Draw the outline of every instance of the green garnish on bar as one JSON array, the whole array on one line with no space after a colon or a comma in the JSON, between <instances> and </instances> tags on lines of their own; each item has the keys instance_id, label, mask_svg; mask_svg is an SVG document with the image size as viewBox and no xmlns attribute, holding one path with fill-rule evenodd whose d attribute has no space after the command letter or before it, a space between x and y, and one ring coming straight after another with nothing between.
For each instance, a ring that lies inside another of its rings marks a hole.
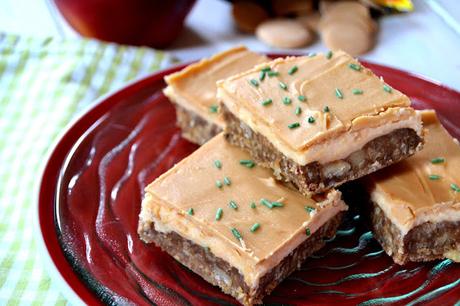
<instances>
[{"instance_id":1,"label":"green garnish on bar","mask_svg":"<svg viewBox=\"0 0 460 306\"><path fill-rule=\"evenodd\" d=\"M263 103L260 103L264 106L267 106L271 104L272 103L272 99L268 99L261 102Z\"/></svg>"},{"instance_id":2,"label":"green garnish on bar","mask_svg":"<svg viewBox=\"0 0 460 306\"><path fill-rule=\"evenodd\" d=\"M218 105L212 105L209 107L209 111L212 113L217 113L218 111Z\"/></svg>"},{"instance_id":3,"label":"green garnish on bar","mask_svg":"<svg viewBox=\"0 0 460 306\"><path fill-rule=\"evenodd\" d=\"M353 70L357 71L361 71L362 67L363 66L354 63L350 63L352 64L349 64L349 68L351 68Z\"/></svg>"},{"instance_id":4,"label":"green garnish on bar","mask_svg":"<svg viewBox=\"0 0 460 306\"><path fill-rule=\"evenodd\" d=\"M270 77L279 76L279 72L270 70L270 71L267 72L267 75Z\"/></svg>"},{"instance_id":5,"label":"green garnish on bar","mask_svg":"<svg viewBox=\"0 0 460 306\"><path fill-rule=\"evenodd\" d=\"M335 89L335 94L337 98L342 99L343 99L343 95L342 91L338 88Z\"/></svg>"},{"instance_id":6,"label":"green garnish on bar","mask_svg":"<svg viewBox=\"0 0 460 306\"><path fill-rule=\"evenodd\" d=\"M312 124L315 123L315 118L311 116L308 118L308 123Z\"/></svg>"},{"instance_id":7,"label":"green garnish on bar","mask_svg":"<svg viewBox=\"0 0 460 306\"><path fill-rule=\"evenodd\" d=\"M305 209L308 213L312 213L314 210L315 212L315 208L310 206L306 206L304 207Z\"/></svg>"},{"instance_id":8,"label":"green garnish on bar","mask_svg":"<svg viewBox=\"0 0 460 306\"><path fill-rule=\"evenodd\" d=\"M284 97L283 100L283 104L288 105L290 105L292 101L289 97Z\"/></svg>"},{"instance_id":9,"label":"green garnish on bar","mask_svg":"<svg viewBox=\"0 0 460 306\"><path fill-rule=\"evenodd\" d=\"M300 123L299 122L295 122L288 125L289 130L290 129L294 129L300 127Z\"/></svg>"},{"instance_id":10,"label":"green garnish on bar","mask_svg":"<svg viewBox=\"0 0 460 306\"><path fill-rule=\"evenodd\" d=\"M266 72L262 70L261 72L260 70L259 79L261 81L263 81L265 79L266 73Z\"/></svg>"},{"instance_id":11,"label":"green garnish on bar","mask_svg":"<svg viewBox=\"0 0 460 306\"><path fill-rule=\"evenodd\" d=\"M359 89L353 89L352 92L354 95L359 95L363 94L363 90Z\"/></svg>"},{"instance_id":12,"label":"green garnish on bar","mask_svg":"<svg viewBox=\"0 0 460 306\"><path fill-rule=\"evenodd\" d=\"M256 206L255 202L251 202L250 206L253 210L254 208L255 210Z\"/></svg>"},{"instance_id":13,"label":"green garnish on bar","mask_svg":"<svg viewBox=\"0 0 460 306\"><path fill-rule=\"evenodd\" d=\"M325 56L327 59L331 59L333 55L333 52L332 51L328 51Z\"/></svg>"},{"instance_id":14,"label":"green garnish on bar","mask_svg":"<svg viewBox=\"0 0 460 306\"><path fill-rule=\"evenodd\" d=\"M229 177L224 177L224 184L228 186L231 185L231 181Z\"/></svg>"},{"instance_id":15,"label":"green garnish on bar","mask_svg":"<svg viewBox=\"0 0 460 306\"><path fill-rule=\"evenodd\" d=\"M251 79L250 82L254 87L258 87L259 85L258 81L254 79Z\"/></svg>"},{"instance_id":16,"label":"green garnish on bar","mask_svg":"<svg viewBox=\"0 0 460 306\"><path fill-rule=\"evenodd\" d=\"M393 92L392 91L392 89L389 85L385 84L383 86L383 90L389 93Z\"/></svg>"},{"instance_id":17,"label":"green garnish on bar","mask_svg":"<svg viewBox=\"0 0 460 306\"><path fill-rule=\"evenodd\" d=\"M327 106L326 105L323 109L323 112L327 113L330 112L330 108Z\"/></svg>"},{"instance_id":18,"label":"green garnish on bar","mask_svg":"<svg viewBox=\"0 0 460 306\"><path fill-rule=\"evenodd\" d=\"M444 163L445 161L445 159L441 157L436 157L438 158L433 158L431 161L432 164L437 164Z\"/></svg>"},{"instance_id":19,"label":"green garnish on bar","mask_svg":"<svg viewBox=\"0 0 460 306\"><path fill-rule=\"evenodd\" d=\"M450 186L452 190L456 192L460 192L460 187L456 184L454 183L453 182Z\"/></svg>"},{"instance_id":20,"label":"green garnish on bar","mask_svg":"<svg viewBox=\"0 0 460 306\"><path fill-rule=\"evenodd\" d=\"M295 110L295 113L297 116L301 114L302 110L298 105Z\"/></svg>"},{"instance_id":21,"label":"green garnish on bar","mask_svg":"<svg viewBox=\"0 0 460 306\"><path fill-rule=\"evenodd\" d=\"M299 95L298 98L299 101L304 102L307 100L305 96L303 95Z\"/></svg>"},{"instance_id":22,"label":"green garnish on bar","mask_svg":"<svg viewBox=\"0 0 460 306\"><path fill-rule=\"evenodd\" d=\"M193 208L189 208L187 211L187 214L192 215L194 215L194 211Z\"/></svg>"},{"instance_id":23,"label":"green garnish on bar","mask_svg":"<svg viewBox=\"0 0 460 306\"><path fill-rule=\"evenodd\" d=\"M222 208L218 208L216 212L215 219L217 221L219 221L222 217L223 213L223 209Z\"/></svg>"},{"instance_id":24,"label":"green garnish on bar","mask_svg":"<svg viewBox=\"0 0 460 306\"><path fill-rule=\"evenodd\" d=\"M292 75L297 72L298 68L297 66L295 66L291 67L288 71L288 74L291 75Z\"/></svg>"},{"instance_id":25,"label":"green garnish on bar","mask_svg":"<svg viewBox=\"0 0 460 306\"><path fill-rule=\"evenodd\" d=\"M220 160L215 160L214 163L215 167L219 169L223 168L222 167L222 164Z\"/></svg>"},{"instance_id":26,"label":"green garnish on bar","mask_svg":"<svg viewBox=\"0 0 460 306\"><path fill-rule=\"evenodd\" d=\"M232 200L230 200L229 204L229 208L230 207L235 210L239 209L238 208L238 206L236 202Z\"/></svg>"},{"instance_id":27,"label":"green garnish on bar","mask_svg":"<svg viewBox=\"0 0 460 306\"><path fill-rule=\"evenodd\" d=\"M269 67L265 67L260 70L263 72L267 72L271 70L271 68Z\"/></svg>"},{"instance_id":28,"label":"green garnish on bar","mask_svg":"<svg viewBox=\"0 0 460 306\"><path fill-rule=\"evenodd\" d=\"M287 85L283 82L279 82L279 85L281 89L286 90L287 90Z\"/></svg>"},{"instance_id":29,"label":"green garnish on bar","mask_svg":"<svg viewBox=\"0 0 460 306\"><path fill-rule=\"evenodd\" d=\"M250 229L251 232L254 232L259 229L260 225L259 223L256 223L252 225Z\"/></svg>"},{"instance_id":30,"label":"green garnish on bar","mask_svg":"<svg viewBox=\"0 0 460 306\"><path fill-rule=\"evenodd\" d=\"M431 180L438 180L442 177L441 176L433 174L431 175L430 175L427 177Z\"/></svg>"},{"instance_id":31,"label":"green garnish on bar","mask_svg":"<svg viewBox=\"0 0 460 306\"><path fill-rule=\"evenodd\" d=\"M280 202L275 201L270 203L273 205L271 206L276 207L284 207L284 204Z\"/></svg>"},{"instance_id":32,"label":"green garnish on bar","mask_svg":"<svg viewBox=\"0 0 460 306\"><path fill-rule=\"evenodd\" d=\"M239 240L243 238L242 237L238 230L236 228L232 228L231 231L235 238Z\"/></svg>"},{"instance_id":33,"label":"green garnish on bar","mask_svg":"<svg viewBox=\"0 0 460 306\"><path fill-rule=\"evenodd\" d=\"M248 168L252 168L256 165L254 161L252 160L241 160L239 161L240 165L242 165Z\"/></svg>"},{"instance_id":34,"label":"green garnish on bar","mask_svg":"<svg viewBox=\"0 0 460 306\"><path fill-rule=\"evenodd\" d=\"M306 235L309 236L311 235L311 232L309 228L307 226L306 231Z\"/></svg>"},{"instance_id":35,"label":"green garnish on bar","mask_svg":"<svg viewBox=\"0 0 460 306\"><path fill-rule=\"evenodd\" d=\"M269 200L262 198L260 201L261 204L269 208L270 209L274 208L273 207L273 205Z\"/></svg>"},{"instance_id":36,"label":"green garnish on bar","mask_svg":"<svg viewBox=\"0 0 460 306\"><path fill-rule=\"evenodd\" d=\"M222 188L223 186L222 182L220 180L216 180L216 182L215 183L218 188Z\"/></svg>"}]
</instances>

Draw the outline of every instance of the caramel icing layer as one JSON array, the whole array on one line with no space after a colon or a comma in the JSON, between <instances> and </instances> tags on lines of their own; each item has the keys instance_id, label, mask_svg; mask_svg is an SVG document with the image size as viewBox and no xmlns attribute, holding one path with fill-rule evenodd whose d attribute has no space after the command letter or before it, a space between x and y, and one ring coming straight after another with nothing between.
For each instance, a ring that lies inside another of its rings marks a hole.
<instances>
[{"instance_id":1,"label":"caramel icing layer","mask_svg":"<svg viewBox=\"0 0 460 306\"><path fill-rule=\"evenodd\" d=\"M422 111L422 121L426 129L424 148L413 156L406 160L375 173L367 177L368 182L371 193L371 199L380 206L387 216L400 228L403 233L407 233L413 227L425 222L460 221L460 194L452 184L460 185L460 146L448 133L440 123L434 111Z\"/></svg>"},{"instance_id":2,"label":"caramel icing layer","mask_svg":"<svg viewBox=\"0 0 460 306\"><path fill-rule=\"evenodd\" d=\"M223 79L251 68L258 64L268 61L267 57L250 51L242 46L219 53L208 59L204 59L194 64L192 64L180 71L165 77L165 80L168 86L164 91L165 95L174 102L179 104L189 110L196 112L206 119L223 127L223 121L222 116L219 112L215 113L210 111L211 106L218 106L216 99L216 81Z\"/></svg>"},{"instance_id":3,"label":"caramel icing layer","mask_svg":"<svg viewBox=\"0 0 460 306\"><path fill-rule=\"evenodd\" d=\"M240 164L240 160L249 160L250 156L240 149L230 146L220 134L179 163L148 186L140 215L141 222L154 222L156 230L166 232L173 231L204 247L208 247L214 255L223 259L239 270L249 286L257 287L260 277L269 271L294 249L309 237L307 229L311 235L326 222L340 211L347 210L346 206L340 198L340 192L333 190L314 199L304 197L297 192L278 183L272 178L270 170L257 166L250 168ZM271 209L261 204L260 199L282 203L283 207L275 207ZM233 227L241 234L242 239L237 239L232 232ZM215 220L218 208L222 209L221 220ZM250 229L256 222L261 226L252 233ZM223 183L221 189L215 185L218 180ZM230 185L226 185L224 181L225 176L230 180ZM213 164L217 161L221 163L220 169ZM236 208L230 207L230 200L236 204ZM257 205L254 209L250 206L253 202Z\"/></svg>"},{"instance_id":4,"label":"caramel icing layer","mask_svg":"<svg viewBox=\"0 0 460 306\"><path fill-rule=\"evenodd\" d=\"M328 154L307 154L311 148L350 133L359 131L359 141L364 144L381 135L379 129L391 122L397 128L412 128L421 133L420 119L415 118L415 111L411 108L409 99L400 92L387 86L384 82L346 53L338 51L329 59L324 55L319 54L315 56L291 57L276 60L257 66L250 70L218 82L218 98L238 117L256 131L268 138L278 150L298 163L303 165L313 161L328 162ZM343 152L339 158L344 158L356 150L356 139L342 138L341 151ZM271 77L267 74L263 81L259 81L260 71L268 66L276 75ZM336 152L333 143L327 147L327 151ZM293 130L289 125L297 122L301 125ZM268 99L272 99L272 104L262 105ZM250 83L254 79L258 81L257 87ZM292 102L287 105L283 103L284 98ZM296 113L297 106L301 109L301 113ZM305 97L304 101L300 101L299 96ZM349 147L351 150L342 150ZM297 70L292 72L294 66Z\"/></svg>"}]
</instances>

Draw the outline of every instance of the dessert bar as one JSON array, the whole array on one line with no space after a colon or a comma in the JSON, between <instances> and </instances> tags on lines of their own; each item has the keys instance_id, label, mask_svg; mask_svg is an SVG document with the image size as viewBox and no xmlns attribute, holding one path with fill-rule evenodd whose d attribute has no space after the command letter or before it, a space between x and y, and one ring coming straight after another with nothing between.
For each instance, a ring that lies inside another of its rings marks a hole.
<instances>
[{"instance_id":1,"label":"dessert bar","mask_svg":"<svg viewBox=\"0 0 460 306\"><path fill-rule=\"evenodd\" d=\"M182 136L190 141L201 145L221 131L224 123L220 113L216 97L216 81L226 78L232 75L251 68L256 65L267 61L266 57L255 53L248 50L244 47L238 47L219 53L208 59L204 59L188 66L182 70L165 77L165 80L168 86L165 88L164 93L174 104L176 108L177 120L177 125L182 129Z\"/></svg>"},{"instance_id":2,"label":"dessert bar","mask_svg":"<svg viewBox=\"0 0 460 306\"><path fill-rule=\"evenodd\" d=\"M334 236L343 213L348 208L341 199L339 191L334 190L309 198L281 184L273 178L270 170L259 166L251 160L249 154L225 141L223 135L219 134L146 187L139 223L138 232L142 240L147 243L154 243L187 267L210 283L219 287L245 305L261 304L263 297L271 292L282 280L299 267L309 255L318 250L326 243L323 239Z\"/></svg>"},{"instance_id":3,"label":"dessert bar","mask_svg":"<svg viewBox=\"0 0 460 306\"><path fill-rule=\"evenodd\" d=\"M410 105L408 97L391 87L346 53L339 51L323 54L312 54L308 56L280 58L218 82L218 98L223 103L222 108L226 125L224 133L229 142L250 152L251 156L261 165L272 168L277 178L293 183L305 195L317 193L361 177L406 158L421 148L423 142L421 120Z\"/></svg>"}]
</instances>

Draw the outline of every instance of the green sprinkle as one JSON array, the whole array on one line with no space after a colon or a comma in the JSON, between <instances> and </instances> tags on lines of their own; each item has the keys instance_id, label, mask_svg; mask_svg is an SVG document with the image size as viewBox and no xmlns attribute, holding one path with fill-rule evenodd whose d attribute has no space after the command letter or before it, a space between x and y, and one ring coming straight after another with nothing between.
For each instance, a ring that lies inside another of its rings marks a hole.
<instances>
[{"instance_id":1,"label":"green sprinkle","mask_svg":"<svg viewBox=\"0 0 460 306\"><path fill-rule=\"evenodd\" d=\"M291 67L288 71L288 74L291 75L292 75L297 72L298 68L297 66L295 66Z\"/></svg>"},{"instance_id":2,"label":"green sprinkle","mask_svg":"<svg viewBox=\"0 0 460 306\"><path fill-rule=\"evenodd\" d=\"M267 72L271 70L271 68L269 67L265 67L260 70L263 72Z\"/></svg>"},{"instance_id":3,"label":"green sprinkle","mask_svg":"<svg viewBox=\"0 0 460 306\"><path fill-rule=\"evenodd\" d=\"M315 123L315 118L311 116L308 118L308 123L312 124Z\"/></svg>"},{"instance_id":4,"label":"green sprinkle","mask_svg":"<svg viewBox=\"0 0 460 306\"><path fill-rule=\"evenodd\" d=\"M273 205L269 200L262 198L260 201L261 204L269 208L270 209L274 208L273 207Z\"/></svg>"},{"instance_id":5,"label":"green sprinkle","mask_svg":"<svg viewBox=\"0 0 460 306\"><path fill-rule=\"evenodd\" d=\"M294 129L300 127L300 123L299 122L295 122L288 125L289 130L290 129Z\"/></svg>"},{"instance_id":6,"label":"green sprinkle","mask_svg":"<svg viewBox=\"0 0 460 306\"><path fill-rule=\"evenodd\" d=\"M254 79L251 79L250 82L254 87L258 87L259 85L258 81Z\"/></svg>"},{"instance_id":7,"label":"green sprinkle","mask_svg":"<svg viewBox=\"0 0 460 306\"><path fill-rule=\"evenodd\" d=\"M335 90L335 94L337 98L342 99L343 99L343 94L340 89L336 88Z\"/></svg>"},{"instance_id":8,"label":"green sprinkle","mask_svg":"<svg viewBox=\"0 0 460 306\"><path fill-rule=\"evenodd\" d=\"M260 103L264 106L267 106L271 104L272 103L272 99L268 99L261 102L263 103Z\"/></svg>"},{"instance_id":9,"label":"green sprinkle","mask_svg":"<svg viewBox=\"0 0 460 306\"><path fill-rule=\"evenodd\" d=\"M238 230L236 228L232 228L231 231L235 238L239 240L243 238L242 237Z\"/></svg>"},{"instance_id":10,"label":"green sprinkle","mask_svg":"<svg viewBox=\"0 0 460 306\"><path fill-rule=\"evenodd\" d=\"M309 53L308 56L308 57L312 57L316 56L316 53L312 52L313 53Z\"/></svg>"},{"instance_id":11,"label":"green sprinkle","mask_svg":"<svg viewBox=\"0 0 460 306\"><path fill-rule=\"evenodd\" d=\"M222 167L222 164L220 160L215 160L214 163L215 167L219 169L223 168Z\"/></svg>"},{"instance_id":12,"label":"green sprinkle","mask_svg":"<svg viewBox=\"0 0 460 306\"><path fill-rule=\"evenodd\" d=\"M266 73L266 72L262 70L261 72L260 70L259 79L261 81L263 81L265 79Z\"/></svg>"},{"instance_id":13,"label":"green sprinkle","mask_svg":"<svg viewBox=\"0 0 460 306\"><path fill-rule=\"evenodd\" d=\"M314 210L315 212L315 208L310 206L306 206L304 207L305 209L308 213L312 213Z\"/></svg>"},{"instance_id":14,"label":"green sprinkle","mask_svg":"<svg viewBox=\"0 0 460 306\"><path fill-rule=\"evenodd\" d=\"M279 85L281 89L286 90L287 90L287 85L283 82L279 82Z\"/></svg>"},{"instance_id":15,"label":"green sprinkle","mask_svg":"<svg viewBox=\"0 0 460 306\"><path fill-rule=\"evenodd\" d=\"M354 95L359 95L363 94L363 90L359 89L353 89L352 92Z\"/></svg>"},{"instance_id":16,"label":"green sprinkle","mask_svg":"<svg viewBox=\"0 0 460 306\"><path fill-rule=\"evenodd\" d=\"M323 108L323 112L327 113L331 111L330 110L328 106L326 106Z\"/></svg>"},{"instance_id":17,"label":"green sprinkle","mask_svg":"<svg viewBox=\"0 0 460 306\"><path fill-rule=\"evenodd\" d=\"M251 202L250 207L253 209L257 208L256 207L256 203L255 202Z\"/></svg>"},{"instance_id":18,"label":"green sprinkle","mask_svg":"<svg viewBox=\"0 0 460 306\"><path fill-rule=\"evenodd\" d=\"M248 168L252 168L256 165L254 161L250 160L241 160L239 161L240 165L242 165Z\"/></svg>"},{"instance_id":19,"label":"green sprinkle","mask_svg":"<svg viewBox=\"0 0 460 306\"><path fill-rule=\"evenodd\" d=\"M270 71L267 72L267 75L270 77L279 76L279 72L270 70Z\"/></svg>"},{"instance_id":20,"label":"green sprinkle","mask_svg":"<svg viewBox=\"0 0 460 306\"><path fill-rule=\"evenodd\" d=\"M333 55L333 52L329 50L326 54L325 56L327 59L331 59Z\"/></svg>"},{"instance_id":21,"label":"green sprinkle","mask_svg":"<svg viewBox=\"0 0 460 306\"><path fill-rule=\"evenodd\" d=\"M295 113L297 116L301 114L302 110L298 105L295 110Z\"/></svg>"},{"instance_id":22,"label":"green sprinkle","mask_svg":"<svg viewBox=\"0 0 460 306\"><path fill-rule=\"evenodd\" d=\"M433 158L431 161L432 164L437 164L444 163L445 161L445 159L441 157L436 157L438 158Z\"/></svg>"},{"instance_id":23,"label":"green sprinkle","mask_svg":"<svg viewBox=\"0 0 460 306\"><path fill-rule=\"evenodd\" d=\"M218 208L216 212L215 219L217 221L219 221L222 217L223 213L223 209L222 208Z\"/></svg>"},{"instance_id":24,"label":"green sprinkle","mask_svg":"<svg viewBox=\"0 0 460 306\"><path fill-rule=\"evenodd\" d=\"M353 70L357 71L361 71L362 67L363 66L354 63L350 63L352 64L349 64L349 68L351 68Z\"/></svg>"},{"instance_id":25,"label":"green sprinkle","mask_svg":"<svg viewBox=\"0 0 460 306\"><path fill-rule=\"evenodd\" d=\"M309 228L307 226L306 231L306 235L309 236L311 235L311 232Z\"/></svg>"},{"instance_id":26,"label":"green sprinkle","mask_svg":"<svg viewBox=\"0 0 460 306\"><path fill-rule=\"evenodd\" d=\"M239 209L238 208L238 206L236 202L232 200L229 202L229 207L230 207L235 210Z\"/></svg>"},{"instance_id":27,"label":"green sprinkle","mask_svg":"<svg viewBox=\"0 0 460 306\"><path fill-rule=\"evenodd\" d=\"M456 192L460 192L460 187L456 184L454 183L453 182L450 186L452 190Z\"/></svg>"},{"instance_id":28,"label":"green sprinkle","mask_svg":"<svg viewBox=\"0 0 460 306\"><path fill-rule=\"evenodd\" d=\"M277 201L271 203L273 207L284 207L284 204L280 202L275 202Z\"/></svg>"},{"instance_id":29,"label":"green sprinkle","mask_svg":"<svg viewBox=\"0 0 460 306\"><path fill-rule=\"evenodd\" d=\"M215 183L218 188L222 188L223 186L222 182L220 180L216 180L216 182Z\"/></svg>"},{"instance_id":30,"label":"green sprinkle","mask_svg":"<svg viewBox=\"0 0 460 306\"><path fill-rule=\"evenodd\" d=\"M386 84L383 85L383 90L389 93L393 92L392 91L392 88Z\"/></svg>"},{"instance_id":31,"label":"green sprinkle","mask_svg":"<svg viewBox=\"0 0 460 306\"><path fill-rule=\"evenodd\" d=\"M442 177L441 176L432 174L433 175L429 175L428 178L431 180L438 180Z\"/></svg>"},{"instance_id":32,"label":"green sprinkle","mask_svg":"<svg viewBox=\"0 0 460 306\"><path fill-rule=\"evenodd\" d=\"M299 95L298 98L299 101L304 102L308 99L303 95Z\"/></svg>"},{"instance_id":33,"label":"green sprinkle","mask_svg":"<svg viewBox=\"0 0 460 306\"><path fill-rule=\"evenodd\" d=\"M290 105L292 101L289 97L284 97L283 100L283 104L288 105Z\"/></svg>"},{"instance_id":34,"label":"green sprinkle","mask_svg":"<svg viewBox=\"0 0 460 306\"><path fill-rule=\"evenodd\" d=\"M252 225L250 229L251 232L254 232L259 229L260 225L259 223L256 223Z\"/></svg>"},{"instance_id":35,"label":"green sprinkle","mask_svg":"<svg viewBox=\"0 0 460 306\"><path fill-rule=\"evenodd\" d=\"M209 111L212 113L217 113L218 111L218 105L212 105L209 107Z\"/></svg>"},{"instance_id":36,"label":"green sprinkle","mask_svg":"<svg viewBox=\"0 0 460 306\"><path fill-rule=\"evenodd\" d=\"M189 208L187 212L187 214L192 215L194 215L194 211L193 208Z\"/></svg>"},{"instance_id":37,"label":"green sprinkle","mask_svg":"<svg viewBox=\"0 0 460 306\"><path fill-rule=\"evenodd\" d=\"M231 185L231 181L229 177L224 177L224 184L228 186Z\"/></svg>"}]
</instances>

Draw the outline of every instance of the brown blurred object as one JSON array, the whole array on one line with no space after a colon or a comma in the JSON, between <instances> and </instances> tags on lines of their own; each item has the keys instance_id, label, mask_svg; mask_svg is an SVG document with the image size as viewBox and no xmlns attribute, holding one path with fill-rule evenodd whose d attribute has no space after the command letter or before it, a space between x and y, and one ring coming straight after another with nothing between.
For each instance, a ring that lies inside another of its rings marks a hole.
<instances>
[{"instance_id":1,"label":"brown blurred object","mask_svg":"<svg viewBox=\"0 0 460 306\"><path fill-rule=\"evenodd\" d=\"M321 18L319 26L322 40L329 49L341 49L354 56L360 55L368 51L374 46L375 40L375 35L377 31L377 25L370 15L369 8L358 2L344 1L336 2L324 1L320 3Z\"/></svg>"},{"instance_id":2,"label":"brown blurred object","mask_svg":"<svg viewBox=\"0 0 460 306\"><path fill-rule=\"evenodd\" d=\"M236 24L239 29L244 32L250 33L254 33L258 25L262 22L269 18L269 14L264 7L254 1L245 1L241 0L233 2L232 11L233 17Z\"/></svg>"},{"instance_id":3,"label":"brown blurred object","mask_svg":"<svg viewBox=\"0 0 460 306\"><path fill-rule=\"evenodd\" d=\"M271 46L281 48L298 48L303 47L311 43L314 39L314 35L307 27L303 26L300 22L293 19L288 19L273 19L263 22L257 27L256 34L257 38Z\"/></svg>"},{"instance_id":4,"label":"brown blurred object","mask_svg":"<svg viewBox=\"0 0 460 306\"><path fill-rule=\"evenodd\" d=\"M303 25L312 31L316 33L320 32L319 31L319 25L321 16L320 16L319 12L313 12L313 13L306 15L297 17L296 20L297 20Z\"/></svg>"},{"instance_id":5,"label":"brown blurred object","mask_svg":"<svg viewBox=\"0 0 460 306\"><path fill-rule=\"evenodd\" d=\"M132 45L144 45L157 48L162 48L168 46L180 33L183 27L183 23L185 18L195 3L195 0L173 0L169 1L151 0L54 0L57 8L70 25L79 33L84 36L95 38L106 41Z\"/></svg>"},{"instance_id":6,"label":"brown blurred object","mask_svg":"<svg viewBox=\"0 0 460 306\"><path fill-rule=\"evenodd\" d=\"M271 0L271 7L275 16L299 16L306 15L312 13L314 8L312 0Z\"/></svg>"}]
</instances>

